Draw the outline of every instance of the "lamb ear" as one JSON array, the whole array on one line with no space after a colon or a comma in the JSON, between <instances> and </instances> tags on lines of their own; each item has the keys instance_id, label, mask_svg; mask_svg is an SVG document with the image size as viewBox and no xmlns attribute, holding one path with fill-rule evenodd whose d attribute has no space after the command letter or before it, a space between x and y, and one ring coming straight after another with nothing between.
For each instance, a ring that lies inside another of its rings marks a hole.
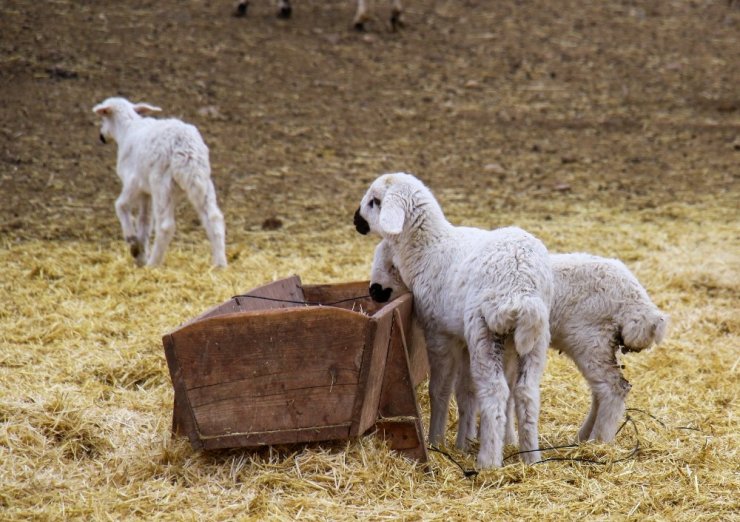
<instances>
[{"instance_id":1,"label":"lamb ear","mask_svg":"<svg viewBox=\"0 0 740 522\"><path fill-rule=\"evenodd\" d=\"M93 112L101 116L108 116L112 113L112 109L109 105L99 104L93 108Z\"/></svg>"},{"instance_id":2,"label":"lamb ear","mask_svg":"<svg viewBox=\"0 0 740 522\"><path fill-rule=\"evenodd\" d=\"M405 211L395 197L386 197L383 202L379 216L379 225L382 232L391 235L396 235L402 232L405 219Z\"/></svg>"},{"instance_id":3,"label":"lamb ear","mask_svg":"<svg viewBox=\"0 0 740 522\"><path fill-rule=\"evenodd\" d=\"M144 115L156 112L161 112L162 110L161 108L145 103L138 103L133 105L133 109L137 114Z\"/></svg>"}]
</instances>

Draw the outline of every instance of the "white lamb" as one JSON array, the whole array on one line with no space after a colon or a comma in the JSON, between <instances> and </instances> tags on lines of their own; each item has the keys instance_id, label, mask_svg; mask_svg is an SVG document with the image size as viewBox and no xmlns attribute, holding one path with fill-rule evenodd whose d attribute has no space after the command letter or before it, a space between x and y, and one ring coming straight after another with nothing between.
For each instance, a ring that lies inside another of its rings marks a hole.
<instances>
[{"instance_id":1,"label":"white lamb","mask_svg":"<svg viewBox=\"0 0 740 522\"><path fill-rule=\"evenodd\" d=\"M368 7L369 0L357 0L357 9L353 24L354 28L359 31L364 31L365 25L370 19ZM390 0L391 4L391 12L390 21L392 30L395 31L404 26L401 17L403 10L402 5L400 0Z\"/></svg>"},{"instance_id":2,"label":"white lamb","mask_svg":"<svg viewBox=\"0 0 740 522\"><path fill-rule=\"evenodd\" d=\"M353 23L353 27L359 31L364 31L366 23L371 19L368 8L369 0L357 0L357 8ZM391 12L390 21L393 32L404 25L401 19L403 10L401 0L390 0L391 4ZM290 0L277 0L278 12L278 17L283 18L290 18L292 14L292 8ZM238 0L236 4L235 16L246 16L249 6L249 0Z\"/></svg>"},{"instance_id":3,"label":"white lamb","mask_svg":"<svg viewBox=\"0 0 740 522\"><path fill-rule=\"evenodd\" d=\"M625 409L625 398L631 387L623 377L617 358L617 350L638 352L663 340L669 319L652 303L647 293L627 267L621 261L585 254L550 254L555 284L550 316L551 345L574 361L591 388L592 394L591 409L578 433L578 440L597 440L609 442L613 439ZM371 277L370 294L376 301L385 302L395 294L408 291L393 263L392 252L383 240L375 249ZM469 403L470 391L466 377L459 377L456 390L458 407L464 410L474 408ZM513 428L513 405L510 400L507 418L507 442L514 442L516 438ZM476 435L463 427L458 433L457 446L465 450L467 438Z\"/></svg>"},{"instance_id":4,"label":"white lamb","mask_svg":"<svg viewBox=\"0 0 740 522\"><path fill-rule=\"evenodd\" d=\"M226 267L225 244L225 229L223 216L217 205L215 189L211 177L208 149L196 127L176 119L156 119L140 116L162 110L145 103L133 104L125 99L114 96L95 106L92 110L103 118L99 136L104 144L109 137L118 143L117 172L123 184L122 191L115 204L116 212L123 230L123 234L138 265L154 266L162 262L167 248L175 232L175 211L176 199L175 186L179 186L186 194L196 211L211 243L213 265ZM151 253L149 242L152 217L154 221L155 236ZM138 212L137 226L133 220L133 212Z\"/></svg>"},{"instance_id":5,"label":"white lamb","mask_svg":"<svg viewBox=\"0 0 740 522\"><path fill-rule=\"evenodd\" d=\"M290 0L277 0L278 13L278 17L286 19L291 17L292 13L292 8ZM236 6L235 16L246 16L248 10L249 4L249 0L238 0Z\"/></svg>"},{"instance_id":6,"label":"white lamb","mask_svg":"<svg viewBox=\"0 0 740 522\"><path fill-rule=\"evenodd\" d=\"M430 442L436 444L443 440L448 404L464 352L459 349L463 339L469 349L469 366L481 413L480 446L477 461L480 467L487 468L502 465L507 402L510 393L504 370L505 340L519 360L517 378L513 387L521 445L526 452L523 459L529 463L539 460L538 443L539 383L545 363L546 350L550 340L548 319L553 283L549 257L543 244L531 234L514 227L485 232L481 237L472 238L468 232L449 223L431 192L422 182L408 173L382 175L372 183L355 215L355 226L360 233L372 231L380 234L392 249L394 262L403 280L414 294L416 314L424 329L430 362L430 391L431 403ZM474 411L465 420L474 423Z\"/></svg>"}]
</instances>

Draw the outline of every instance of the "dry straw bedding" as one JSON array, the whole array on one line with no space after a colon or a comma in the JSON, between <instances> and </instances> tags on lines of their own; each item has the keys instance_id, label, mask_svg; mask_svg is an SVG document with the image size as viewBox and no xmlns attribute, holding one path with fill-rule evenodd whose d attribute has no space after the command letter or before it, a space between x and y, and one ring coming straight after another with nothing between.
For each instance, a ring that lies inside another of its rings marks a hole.
<instances>
[{"instance_id":1,"label":"dry straw bedding","mask_svg":"<svg viewBox=\"0 0 740 522\"><path fill-rule=\"evenodd\" d=\"M541 223L523 214L512 218L541 236L555 250L583 249L607 255L620 254L645 284L658 304L672 315L672 327L667 342L653 351L624 357L626 375L634 387L628 403L633 424L626 425L613 445L591 444L546 455L599 460L603 465L562 460L527 467L510 458L508 466L466 479L453 461L433 452L430 473L385 448L376 438L257 451L193 452L185 440L170 437L172 390L159 336L211 305L269 280L298 272L307 283L366 279L374 241L355 235L349 226L316 235L287 236L275 247L274 232L245 234L232 240L230 267L212 271L207 264L207 244L199 231L177 237L164 268L136 270L120 242L44 241L6 242L0 251L4 302L0 316L0 507L3 519L265 519L486 519L494 517L667 519L682 520L738 518L737 400L738 342L737 218L733 208L713 201L711 205L673 206L668 209L616 213L595 206ZM553 352L542 385L542 445L570 443L590 402L587 388L569 361ZM425 419L430 413L423 384L419 392ZM453 452L453 457L469 469L475 460ZM639 442L638 455L612 464L629 456Z\"/></svg>"}]
</instances>

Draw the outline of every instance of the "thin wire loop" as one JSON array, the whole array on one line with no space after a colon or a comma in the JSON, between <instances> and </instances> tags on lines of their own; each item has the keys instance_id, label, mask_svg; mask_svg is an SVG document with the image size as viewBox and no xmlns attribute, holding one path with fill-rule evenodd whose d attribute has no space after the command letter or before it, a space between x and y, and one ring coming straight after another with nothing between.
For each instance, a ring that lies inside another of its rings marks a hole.
<instances>
[{"instance_id":1,"label":"thin wire loop","mask_svg":"<svg viewBox=\"0 0 740 522\"><path fill-rule=\"evenodd\" d=\"M309 306L332 306L346 302L370 298L370 295L357 296L327 303L315 301L309 301L293 300L274 298L245 294L240 294L231 297L237 302L237 306L239 303L238 298L248 298L265 300L269 301L296 304L301 304Z\"/></svg>"}]
</instances>

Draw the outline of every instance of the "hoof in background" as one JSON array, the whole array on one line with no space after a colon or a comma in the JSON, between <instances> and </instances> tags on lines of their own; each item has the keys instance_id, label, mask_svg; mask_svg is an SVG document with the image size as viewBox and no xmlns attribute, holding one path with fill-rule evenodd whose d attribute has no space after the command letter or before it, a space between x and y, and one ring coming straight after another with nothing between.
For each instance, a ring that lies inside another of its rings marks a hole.
<instances>
[{"instance_id":1,"label":"hoof in background","mask_svg":"<svg viewBox=\"0 0 740 522\"><path fill-rule=\"evenodd\" d=\"M405 27L404 23L401 19L401 11L393 11L390 18L391 28L392 31L395 32Z\"/></svg>"},{"instance_id":2,"label":"hoof in background","mask_svg":"<svg viewBox=\"0 0 740 522\"><path fill-rule=\"evenodd\" d=\"M248 7L248 2L244 1L241 2L239 2L234 13L235 18L236 17L244 17L247 15Z\"/></svg>"}]
</instances>

